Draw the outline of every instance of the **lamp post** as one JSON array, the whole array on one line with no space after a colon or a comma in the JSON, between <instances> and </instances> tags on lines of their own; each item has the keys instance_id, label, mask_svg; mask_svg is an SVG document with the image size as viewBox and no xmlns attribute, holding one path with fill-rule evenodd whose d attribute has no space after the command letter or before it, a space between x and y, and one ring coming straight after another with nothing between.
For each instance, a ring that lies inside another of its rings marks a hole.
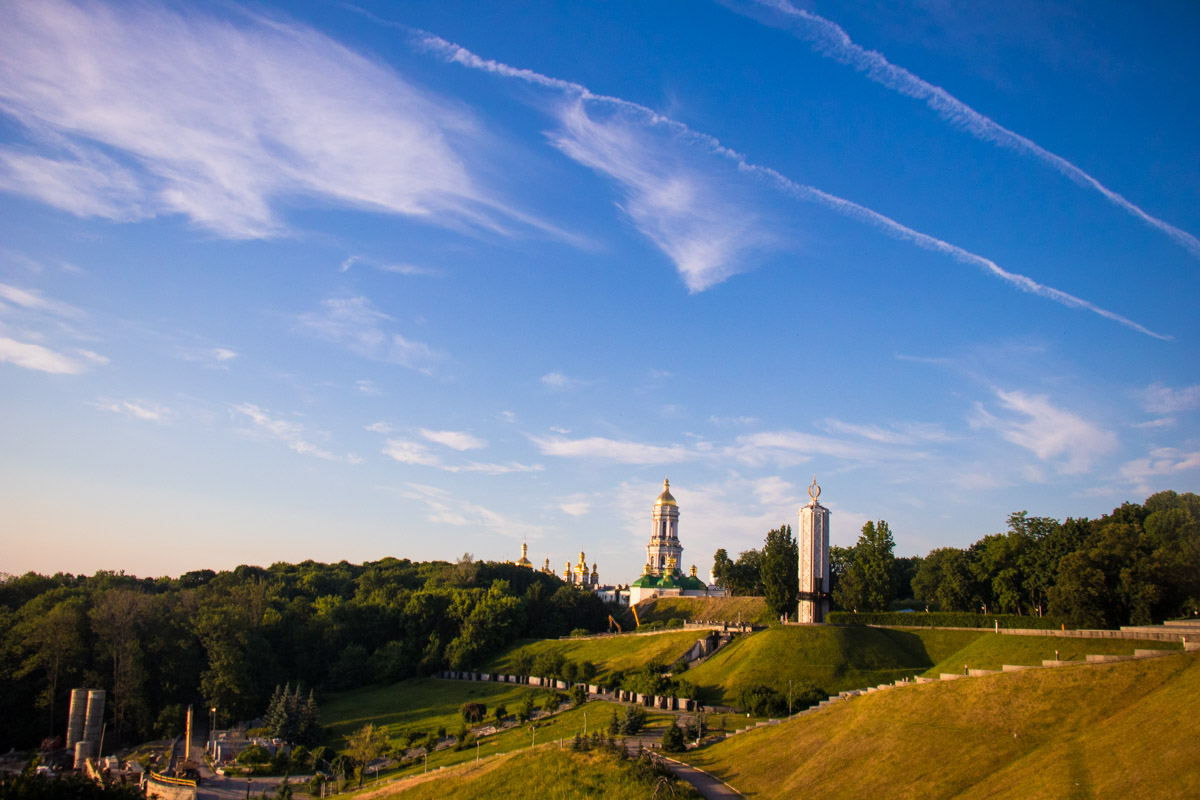
<instances>
[{"instance_id":1,"label":"lamp post","mask_svg":"<svg viewBox=\"0 0 1200 800\"><path fill-rule=\"evenodd\" d=\"M536 741L536 728L531 724L530 729L532 733L531 744L531 748L535 747Z\"/></svg>"},{"instance_id":2,"label":"lamp post","mask_svg":"<svg viewBox=\"0 0 1200 800\"><path fill-rule=\"evenodd\" d=\"M587 733L587 713L586 710L583 714L583 719L584 723L583 728L583 735L586 739Z\"/></svg>"}]
</instances>

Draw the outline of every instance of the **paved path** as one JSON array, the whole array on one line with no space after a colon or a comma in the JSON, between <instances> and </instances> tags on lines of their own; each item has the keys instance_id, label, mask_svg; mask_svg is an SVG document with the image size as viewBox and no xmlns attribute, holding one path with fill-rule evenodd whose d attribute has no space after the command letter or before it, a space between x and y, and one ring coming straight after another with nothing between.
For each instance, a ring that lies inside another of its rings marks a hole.
<instances>
[{"instance_id":1,"label":"paved path","mask_svg":"<svg viewBox=\"0 0 1200 800\"><path fill-rule=\"evenodd\" d=\"M667 757L663 756L673 773L678 777L686 781L699 791L701 795L709 800L724 800L728 798L743 798L741 794L720 779L702 770Z\"/></svg>"}]
</instances>

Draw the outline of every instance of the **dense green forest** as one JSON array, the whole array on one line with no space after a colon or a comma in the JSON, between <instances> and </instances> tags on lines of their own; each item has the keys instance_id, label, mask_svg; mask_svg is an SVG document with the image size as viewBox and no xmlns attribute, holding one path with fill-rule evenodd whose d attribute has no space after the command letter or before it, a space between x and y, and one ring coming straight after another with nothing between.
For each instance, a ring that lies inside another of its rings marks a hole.
<instances>
[{"instance_id":1,"label":"dense green forest","mask_svg":"<svg viewBox=\"0 0 1200 800\"><path fill-rule=\"evenodd\" d=\"M71 687L104 688L108 693L109 740L133 741L180 732L185 707L218 708L218 724L262 715L277 684L323 689L347 689L373 682L389 682L447 667L472 667L517 638L557 637L577 629L602 630L611 611L595 594L566 584L555 576L507 564L477 562L466 555L456 563L418 563L390 558L363 564L276 564L266 569L243 565L231 571L198 570L175 578L140 578L118 573L7 576L0 584L0 720L0 750L34 745L46 737L64 735Z\"/></svg>"},{"instance_id":2,"label":"dense green forest","mask_svg":"<svg viewBox=\"0 0 1200 800\"><path fill-rule=\"evenodd\" d=\"M927 607L931 610L1054 616L1075 627L1112 628L1127 624L1149 624L1200 613L1200 495L1165 491L1149 496L1142 505L1126 503L1100 518L1057 520L1019 512L1009 515L1007 531L988 535L965 548L939 547L923 557L894 557L894 538L886 521L868 522L854 547L831 547L833 608L849 611L877 611L901 607ZM714 574L734 595L772 595L772 575L781 571L780 561L794 561L794 544L786 527L768 533L763 549L744 551L735 562L722 549L716 552ZM769 603L777 615L796 607L792 603Z\"/></svg>"}]
</instances>

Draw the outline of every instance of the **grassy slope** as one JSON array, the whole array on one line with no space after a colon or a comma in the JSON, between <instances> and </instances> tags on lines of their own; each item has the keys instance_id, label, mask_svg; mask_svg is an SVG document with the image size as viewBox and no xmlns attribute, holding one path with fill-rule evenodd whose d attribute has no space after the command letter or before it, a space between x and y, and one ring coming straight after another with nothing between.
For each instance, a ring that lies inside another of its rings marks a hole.
<instances>
[{"instance_id":1,"label":"grassy slope","mask_svg":"<svg viewBox=\"0 0 1200 800\"><path fill-rule=\"evenodd\" d=\"M601 675L613 670L635 669L652 660L670 663L682 656L695 641L703 636L703 632L691 631L639 636L627 635L571 640L542 640L520 643L494 658L483 668L486 672L511 673L513 662L518 652L526 652L535 658L543 652L560 651L568 660L578 663L590 660L597 666Z\"/></svg>"},{"instance_id":2,"label":"grassy slope","mask_svg":"<svg viewBox=\"0 0 1200 800\"><path fill-rule=\"evenodd\" d=\"M521 697L530 688L506 684L452 681L426 678L409 680L383 687L371 687L332 695L321 703L322 722L329 732L326 744L338 748L344 747L344 738L368 723L386 727L389 738L397 738L401 731L412 728L430 732L443 725L451 733L457 730L461 722L459 710L463 702L474 701L486 703L490 712L497 704L504 704L514 713Z\"/></svg>"},{"instance_id":3,"label":"grassy slope","mask_svg":"<svg viewBox=\"0 0 1200 800\"><path fill-rule=\"evenodd\" d=\"M1200 796L1200 765L1195 746L1200 727L1200 656L1183 655L1151 660L1027 671L915 686L866 695L779 726L751 732L688 755L685 759L722 777L750 797L796 797L800 796L917 798L1154 796L1163 798Z\"/></svg>"},{"instance_id":4,"label":"grassy slope","mask_svg":"<svg viewBox=\"0 0 1200 800\"><path fill-rule=\"evenodd\" d=\"M1182 650L1182 644L1124 639L1091 639L1045 636L1018 636L989 633L985 632L958 652L948 653L937 661L925 674L935 677L941 673L961 673L966 666L975 669L999 669L1005 664L1040 666L1042 661L1054 659L1056 650L1061 660L1084 660L1087 654L1105 654L1132 655L1135 649Z\"/></svg>"},{"instance_id":5,"label":"grassy slope","mask_svg":"<svg viewBox=\"0 0 1200 800\"><path fill-rule=\"evenodd\" d=\"M774 622L774 617L768 610L763 597L739 597L717 598L693 597L667 597L658 598L638 604L637 611L640 622L644 624L655 621L666 622L673 618L697 622L767 624Z\"/></svg>"},{"instance_id":6,"label":"grassy slope","mask_svg":"<svg viewBox=\"0 0 1200 800\"><path fill-rule=\"evenodd\" d=\"M929 668L936 658L942 658L961 649L981 634L971 631L903 631L851 626L790 626L771 628L736 640L704 663L686 673L687 679L704 688L708 702L733 704L740 687L756 684L768 685L786 694L789 680L813 684L832 694L845 689L865 687L919 674Z\"/></svg>"},{"instance_id":7,"label":"grassy slope","mask_svg":"<svg viewBox=\"0 0 1200 800\"><path fill-rule=\"evenodd\" d=\"M632 769L609 753L578 753L554 747L484 761L450 773L414 777L399 784L356 796L362 800L373 800L390 797L418 800L425 798L440 800L502 800L515 797L536 797L540 800L556 800L580 797L593 797L608 800L642 800L653 795L656 788L653 780L636 775ZM683 798L700 798L686 783L680 783L673 796Z\"/></svg>"}]
</instances>

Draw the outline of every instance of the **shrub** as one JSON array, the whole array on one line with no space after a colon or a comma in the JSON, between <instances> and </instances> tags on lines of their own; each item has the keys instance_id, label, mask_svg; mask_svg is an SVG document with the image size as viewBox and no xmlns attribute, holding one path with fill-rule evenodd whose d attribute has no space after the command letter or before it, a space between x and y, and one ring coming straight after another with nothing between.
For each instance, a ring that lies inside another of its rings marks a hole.
<instances>
[{"instance_id":1,"label":"shrub","mask_svg":"<svg viewBox=\"0 0 1200 800\"><path fill-rule=\"evenodd\" d=\"M271 759L270 753L266 749L259 745L251 745L238 753L236 760L237 762L244 765L252 765L269 763Z\"/></svg>"},{"instance_id":2,"label":"shrub","mask_svg":"<svg viewBox=\"0 0 1200 800\"><path fill-rule=\"evenodd\" d=\"M683 628L685 623L684 619L676 617L672 617L667 620L666 625L667 628Z\"/></svg>"},{"instance_id":3,"label":"shrub","mask_svg":"<svg viewBox=\"0 0 1200 800\"><path fill-rule=\"evenodd\" d=\"M496 706L493 713L497 726L501 725L508 715L507 709L504 703Z\"/></svg>"},{"instance_id":4,"label":"shrub","mask_svg":"<svg viewBox=\"0 0 1200 800\"><path fill-rule=\"evenodd\" d=\"M551 691L545 697L543 704L543 709L547 712L552 712L556 711L563 701L565 696L557 692Z\"/></svg>"},{"instance_id":5,"label":"shrub","mask_svg":"<svg viewBox=\"0 0 1200 800\"><path fill-rule=\"evenodd\" d=\"M620 724L620 734L626 736L635 735L641 731L645 726L647 715L646 711L640 706L631 706L626 708L625 714Z\"/></svg>"},{"instance_id":6,"label":"shrub","mask_svg":"<svg viewBox=\"0 0 1200 800\"><path fill-rule=\"evenodd\" d=\"M742 688L738 693L737 698L738 705L755 716L781 716L787 713L787 698L775 689L761 685L753 685Z\"/></svg>"},{"instance_id":7,"label":"shrub","mask_svg":"<svg viewBox=\"0 0 1200 800\"><path fill-rule=\"evenodd\" d=\"M585 686L581 684L577 684L572 689L570 693L571 701L572 705L577 707L587 702L588 698L588 694Z\"/></svg>"},{"instance_id":8,"label":"shrub","mask_svg":"<svg viewBox=\"0 0 1200 800\"><path fill-rule=\"evenodd\" d=\"M523 696L519 706L517 716L519 722L528 722L532 717L535 706L535 694L532 692L528 692Z\"/></svg>"},{"instance_id":9,"label":"shrub","mask_svg":"<svg viewBox=\"0 0 1200 800\"><path fill-rule=\"evenodd\" d=\"M460 708L460 713L464 721L472 723L479 723L487 716L487 709L486 704L478 702L466 702Z\"/></svg>"},{"instance_id":10,"label":"shrub","mask_svg":"<svg viewBox=\"0 0 1200 800\"><path fill-rule=\"evenodd\" d=\"M570 636L576 638L580 637L584 637L592 635L588 629L584 628L576 628L570 631Z\"/></svg>"}]
</instances>

